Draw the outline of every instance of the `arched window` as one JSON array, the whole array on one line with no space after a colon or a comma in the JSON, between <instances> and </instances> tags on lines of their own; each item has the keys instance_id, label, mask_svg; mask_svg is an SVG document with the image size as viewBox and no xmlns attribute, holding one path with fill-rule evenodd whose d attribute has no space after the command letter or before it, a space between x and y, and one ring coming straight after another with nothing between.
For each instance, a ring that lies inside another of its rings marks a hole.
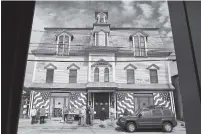
<instances>
[{"instance_id":1,"label":"arched window","mask_svg":"<svg viewBox=\"0 0 201 134\"><path fill-rule=\"evenodd\" d=\"M105 68L104 73L104 80L105 82L109 82L109 69L107 68Z\"/></svg>"},{"instance_id":2,"label":"arched window","mask_svg":"<svg viewBox=\"0 0 201 134\"><path fill-rule=\"evenodd\" d=\"M95 82L99 82L99 69L97 68L95 68L94 73L94 80Z\"/></svg>"},{"instance_id":3,"label":"arched window","mask_svg":"<svg viewBox=\"0 0 201 134\"><path fill-rule=\"evenodd\" d=\"M58 37L58 55L62 55L67 54L69 47L69 40L70 42L69 37L70 36L63 34L59 36Z\"/></svg>"}]
</instances>

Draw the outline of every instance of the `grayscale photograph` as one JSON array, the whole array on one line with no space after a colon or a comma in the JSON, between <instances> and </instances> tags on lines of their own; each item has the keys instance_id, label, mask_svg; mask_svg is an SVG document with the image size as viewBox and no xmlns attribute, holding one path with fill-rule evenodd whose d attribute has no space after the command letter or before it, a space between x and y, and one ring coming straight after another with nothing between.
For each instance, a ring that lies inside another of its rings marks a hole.
<instances>
[{"instance_id":1,"label":"grayscale photograph","mask_svg":"<svg viewBox=\"0 0 201 134\"><path fill-rule=\"evenodd\" d=\"M138 134L162 134L166 133L175 134L186 134L185 124L184 120L182 99L180 91L179 78L177 67L176 55L174 47L174 39L172 33L171 23L167 1L123 1L36 1L28 53L24 83L21 101L18 128L18 134L108 134L125 134L129 133Z\"/></svg>"}]
</instances>

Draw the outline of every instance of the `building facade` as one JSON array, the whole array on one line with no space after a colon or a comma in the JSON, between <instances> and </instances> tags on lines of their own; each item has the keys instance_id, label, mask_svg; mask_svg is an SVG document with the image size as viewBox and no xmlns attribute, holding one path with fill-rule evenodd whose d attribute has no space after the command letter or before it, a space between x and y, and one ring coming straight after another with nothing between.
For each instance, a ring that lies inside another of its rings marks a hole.
<instances>
[{"instance_id":1,"label":"building facade","mask_svg":"<svg viewBox=\"0 0 201 134\"><path fill-rule=\"evenodd\" d=\"M127 28L113 27L107 23L108 17L108 12L95 12L95 22L91 28L45 28L45 31L38 48L32 51L35 56L35 60L33 79L32 83L29 88L31 89L31 108L34 104L38 108L44 105L50 118L62 117L62 109L67 105L73 113L75 109L76 109L90 105L96 110L95 118L99 118L100 108L105 107L107 112L107 116L109 117L110 106L114 107L117 112L116 116L122 115L126 108L130 113L134 113L139 109L151 105L162 105L169 108L174 112L175 110L174 105L173 88L171 81L169 62L167 58L171 53L167 51L161 51L159 48L165 47L163 43L157 28Z\"/></svg>"}]
</instances>

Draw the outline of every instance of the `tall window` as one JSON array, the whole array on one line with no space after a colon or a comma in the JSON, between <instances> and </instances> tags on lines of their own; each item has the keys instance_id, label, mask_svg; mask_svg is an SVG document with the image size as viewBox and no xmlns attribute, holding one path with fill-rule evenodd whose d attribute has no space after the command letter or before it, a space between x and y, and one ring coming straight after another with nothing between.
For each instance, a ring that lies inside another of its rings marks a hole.
<instances>
[{"instance_id":1,"label":"tall window","mask_svg":"<svg viewBox=\"0 0 201 134\"><path fill-rule=\"evenodd\" d=\"M158 77L157 70L155 69L150 69L150 83L158 83Z\"/></svg>"},{"instance_id":2,"label":"tall window","mask_svg":"<svg viewBox=\"0 0 201 134\"><path fill-rule=\"evenodd\" d=\"M134 79L134 69L127 69L127 83L134 83L135 82Z\"/></svg>"},{"instance_id":3,"label":"tall window","mask_svg":"<svg viewBox=\"0 0 201 134\"><path fill-rule=\"evenodd\" d=\"M62 55L67 54L69 47L69 37L66 35L60 35L58 39L58 55Z\"/></svg>"},{"instance_id":4,"label":"tall window","mask_svg":"<svg viewBox=\"0 0 201 134\"><path fill-rule=\"evenodd\" d=\"M97 42L98 46L105 46L106 42L106 33L105 33L102 31L100 31L97 35Z\"/></svg>"},{"instance_id":5,"label":"tall window","mask_svg":"<svg viewBox=\"0 0 201 134\"><path fill-rule=\"evenodd\" d=\"M135 52L135 56L146 56L145 44L145 40L144 36L134 36L134 40Z\"/></svg>"},{"instance_id":6,"label":"tall window","mask_svg":"<svg viewBox=\"0 0 201 134\"><path fill-rule=\"evenodd\" d=\"M75 69L70 69L69 78L69 83L77 83L77 70Z\"/></svg>"},{"instance_id":7,"label":"tall window","mask_svg":"<svg viewBox=\"0 0 201 134\"><path fill-rule=\"evenodd\" d=\"M99 82L99 69L97 68L95 68L94 73L94 80L95 82Z\"/></svg>"},{"instance_id":8,"label":"tall window","mask_svg":"<svg viewBox=\"0 0 201 134\"><path fill-rule=\"evenodd\" d=\"M53 83L54 71L54 69L47 69L46 76L46 83Z\"/></svg>"},{"instance_id":9,"label":"tall window","mask_svg":"<svg viewBox=\"0 0 201 134\"><path fill-rule=\"evenodd\" d=\"M109 82L109 69L107 68L105 68L104 73L104 80L105 82Z\"/></svg>"}]
</instances>

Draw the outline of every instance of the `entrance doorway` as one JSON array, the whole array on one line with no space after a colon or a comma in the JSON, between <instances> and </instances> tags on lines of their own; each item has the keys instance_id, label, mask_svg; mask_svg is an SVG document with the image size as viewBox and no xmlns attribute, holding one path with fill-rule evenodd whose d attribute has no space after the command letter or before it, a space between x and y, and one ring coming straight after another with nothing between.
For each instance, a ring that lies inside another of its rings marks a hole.
<instances>
[{"instance_id":1,"label":"entrance doorway","mask_svg":"<svg viewBox=\"0 0 201 134\"><path fill-rule=\"evenodd\" d=\"M135 94L135 112L139 110L140 109L150 106L154 104L153 95L151 94Z\"/></svg>"},{"instance_id":2,"label":"entrance doorway","mask_svg":"<svg viewBox=\"0 0 201 134\"><path fill-rule=\"evenodd\" d=\"M97 113L93 116L95 116L95 119L100 119L100 112L103 107L105 108L106 114L106 118L109 118L109 93L94 93L94 111Z\"/></svg>"}]
</instances>

